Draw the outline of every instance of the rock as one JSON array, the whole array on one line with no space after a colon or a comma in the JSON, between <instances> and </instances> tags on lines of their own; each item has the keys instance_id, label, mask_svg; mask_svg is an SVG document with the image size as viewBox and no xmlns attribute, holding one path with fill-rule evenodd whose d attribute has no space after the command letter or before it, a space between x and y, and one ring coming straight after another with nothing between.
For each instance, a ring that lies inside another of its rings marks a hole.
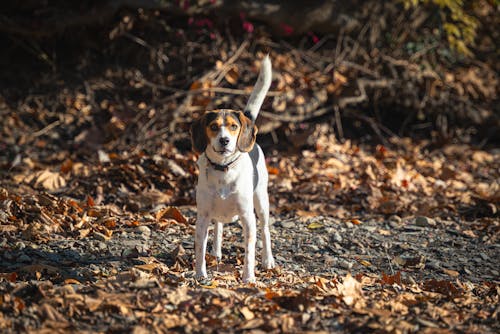
<instances>
[{"instance_id":1,"label":"rock","mask_svg":"<svg viewBox=\"0 0 500 334\"><path fill-rule=\"evenodd\" d=\"M32 262L32 261L31 257L26 254L23 254L19 256L17 260L19 262L28 263Z\"/></svg>"},{"instance_id":2,"label":"rock","mask_svg":"<svg viewBox=\"0 0 500 334\"><path fill-rule=\"evenodd\" d=\"M16 243L16 247L18 250L22 250L26 248L26 244L23 242L18 242Z\"/></svg>"},{"instance_id":3,"label":"rock","mask_svg":"<svg viewBox=\"0 0 500 334\"><path fill-rule=\"evenodd\" d=\"M142 234L144 236L149 237L151 234L151 229L148 227L143 225L136 227L136 232Z\"/></svg>"},{"instance_id":4,"label":"rock","mask_svg":"<svg viewBox=\"0 0 500 334\"><path fill-rule=\"evenodd\" d=\"M348 270L350 270L353 266L354 265L350 262L346 260L342 259L338 261L338 265L342 268Z\"/></svg>"},{"instance_id":5,"label":"rock","mask_svg":"<svg viewBox=\"0 0 500 334\"><path fill-rule=\"evenodd\" d=\"M336 242L338 243L342 242L343 239L339 232L334 232L334 233L330 235L330 239L332 242Z\"/></svg>"},{"instance_id":6,"label":"rock","mask_svg":"<svg viewBox=\"0 0 500 334\"><path fill-rule=\"evenodd\" d=\"M7 260L9 260L9 261L14 259L14 254L10 251L5 251L3 254L3 258Z\"/></svg>"},{"instance_id":7,"label":"rock","mask_svg":"<svg viewBox=\"0 0 500 334\"><path fill-rule=\"evenodd\" d=\"M434 219L423 216L417 216L415 219L415 223L417 226L426 227L432 226L436 226L436 222Z\"/></svg>"},{"instance_id":8,"label":"rock","mask_svg":"<svg viewBox=\"0 0 500 334\"><path fill-rule=\"evenodd\" d=\"M296 225L297 224L293 221L287 220L289 221L283 221L279 223L280 226L284 228L294 228Z\"/></svg>"},{"instance_id":9,"label":"rock","mask_svg":"<svg viewBox=\"0 0 500 334\"><path fill-rule=\"evenodd\" d=\"M441 270L442 268L439 262L435 260L428 260L426 264L427 268L437 270Z\"/></svg>"},{"instance_id":10,"label":"rock","mask_svg":"<svg viewBox=\"0 0 500 334\"><path fill-rule=\"evenodd\" d=\"M105 242L100 241L96 243L96 248L100 249L98 250L103 250L107 249L108 246L107 245Z\"/></svg>"},{"instance_id":11,"label":"rock","mask_svg":"<svg viewBox=\"0 0 500 334\"><path fill-rule=\"evenodd\" d=\"M308 246L309 250L313 251L311 252L315 252L319 251L319 247L317 245L313 244L309 245Z\"/></svg>"},{"instance_id":12,"label":"rock","mask_svg":"<svg viewBox=\"0 0 500 334\"><path fill-rule=\"evenodd\" d=\"M481 258L485 261L488 261L489 260L489 256L483 252L480 252L479 254Z\"/></svg>"},{"instance_id":13,"label":"rock","mask_svg":"<svg viewBox=\"0 0 500 334\"><path fill-rule=\"evenodd\" d=\"M389 223L393 223L400 224L402 220L398 215L391 215L388 220L389 220Z\"/></svg>"}]
</instances>

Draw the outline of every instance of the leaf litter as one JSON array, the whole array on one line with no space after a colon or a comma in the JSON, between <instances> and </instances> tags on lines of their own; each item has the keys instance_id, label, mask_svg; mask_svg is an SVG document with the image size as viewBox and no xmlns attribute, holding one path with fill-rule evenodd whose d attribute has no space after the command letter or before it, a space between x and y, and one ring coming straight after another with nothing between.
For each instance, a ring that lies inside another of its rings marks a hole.
<instances>
[{"instance_id":1,"label":"leaf litter","mask_svg":"<svg viewBox=\"0 0 500 334\"><path fill-rule=\"evenodd\" d=\"M332 73L303 63L288 52L276 50L271 53L277 73L273 88L260 119L259 132L264 134L285 133L287 148L279 151L268 145L266 153L270 180L273 249L279 267L270 271L257 270L258 282L253 285L242 285L240 275L244 252L239 224L229 224L225 230L222 263L208 255L210 281L196 282L193 269L194 250L193 237L195 219L194 190L197 157L185 147L189 122L198 112L229 103L211 91L222 83L251 86L260 64L247 52L230 64L216 63L212 70L188 84L189 92L149 102L150 93L124 103L108 98L93 102L90 95L63 90L53 98L64 111L56 121L47 111L34 113L32 103L3 111L2 136L8 140L8 154L1 156L0 203L0 330L7 332L242 332L252 330L270 332L382 332L405 333L498 332L499 288L498 250L500 191L500 152L453 143L434 150L432 142L393 137L382 145L364 145L347 140L339 141L330 124L306 122L312 109L343 94L354 75L341 66ZM148 80L130 75L126 90L138 93L137 87L152 87ZM98 121L96 106L110 113L109 120ZM44 132L23 119L30 119L54 131ZM173 120L160 111L166 103L169 112L179 112ZM230 105L243 105L244 96L235 96ZM119 75L109 69L107 80L120 80ZM98 81L86 88L102 94ZM189 52L205 55L198 44ZM477 75L464 80L483 82ZM227 61L227 53L216 56ZM75 138L69 145L62 139Z\"/></svg>"},{"instance_id":2,"label":"leaf litter","mask_svg":"<svg viewBox=\"0 0 500 334\"><path fill-rule=\"evenodd\" d=\"M252 330L275 331L324 330L345 332L362 331L407 332L496 331L498 311L498 220L486 216L474 220L460 219L458 213L470 210L492 210L498 206L495 181L484 182L485 175L477 172L487 170L491 176L500 159L478 159L479 153L462 151L463 159L450 160L444 153L424 154L420 148L405 146L397 151L365 148L318 137L318 149L301 151L302 157L269 155L269 166L275 169L270 182L274 221L272 230L275 254L280 267L271 271L257 271L258 281L255 285L242 285L239 272L244 251L239 224L230 224L225 232L224 254L221 264L209 258L210 281L199 284L193 277L193 238L195 210L193 203L194 160L189 152L181 158L174 152L176 166L190 172L175 177L165 161L142 154L125 159L118 156L103 164L64 163L60 173L69 189L37 187L32 181L24 181L16 188L6 180L0 194L2 241L0 288L2 313L0 328L9 331L27 331L36 329L101 331L142 330L194 332L209 330L228 332ZM447 169L462 173L441 172L445 161ZM477 206L487 201L490 206Z\"/></svg>"}]
</instances>

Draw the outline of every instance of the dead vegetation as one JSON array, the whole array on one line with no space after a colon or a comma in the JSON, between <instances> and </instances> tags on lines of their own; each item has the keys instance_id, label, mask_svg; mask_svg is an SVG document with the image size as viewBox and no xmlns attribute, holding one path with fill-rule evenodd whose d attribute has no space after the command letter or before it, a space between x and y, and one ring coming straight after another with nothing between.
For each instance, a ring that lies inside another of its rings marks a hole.
<instances>
[{"instance_id":1,"label":"dead vegetation","mask_svg":"<svg viewBox=\"0 0 500 334\"><path fill-rule=\"evenodd\" d=\"M188 8L169 13L159 10L116 7L106 14L113 20L83 28L79 23L35 38L14 30L0 36L0 43L11 46L0 55L4 64L0 84L0 234L0 328L7 332L51 331L66 332L199 332L292 331L428 333L469 332L493 333L498 331L498 244L500 197L500 152L498 148L498 65L490 49L494 33L483 27L475 49L476 59L460 58L442 44L444 36L429 32L429 13L421 7L406 13L398 3L361 2L359 9L342 18L344 25L325 33L294 31L294 24L265 26L250 12L224 20L212 13ZM193 279L194 183L197 171L187 132L192 119L207 108L243 108L256 76L261 57L270 52L274 71L273 84L258 121L259 141L267 152L273 222L272 232L279 270L257 272L258 284L242 286L239 275L243 249L238 225L228 226L222 265L209 258L212 281L202 286ZM485 22L496 22L495 7L484 1L482 13ZM1 20L4 29L14 21Z\"/></svg>"}]
</instances>

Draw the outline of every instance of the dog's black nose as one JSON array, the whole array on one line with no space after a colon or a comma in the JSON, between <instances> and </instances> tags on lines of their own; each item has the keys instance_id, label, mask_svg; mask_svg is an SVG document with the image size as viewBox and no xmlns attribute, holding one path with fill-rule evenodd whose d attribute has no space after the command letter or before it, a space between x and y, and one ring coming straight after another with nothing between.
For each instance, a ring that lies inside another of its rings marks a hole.
<instances>
[{"instance_id":1,"label":"dog's black nose","mask_svg":"<svg viewBox=\"0 0 500 334\"><path fill-rule=\"evenodd\" d=\"M229 138L225 137L221 137L219 140L219 143L223 146L227 146L227 145L229 142L230 141Z\"/></svg>"}]
</instances>

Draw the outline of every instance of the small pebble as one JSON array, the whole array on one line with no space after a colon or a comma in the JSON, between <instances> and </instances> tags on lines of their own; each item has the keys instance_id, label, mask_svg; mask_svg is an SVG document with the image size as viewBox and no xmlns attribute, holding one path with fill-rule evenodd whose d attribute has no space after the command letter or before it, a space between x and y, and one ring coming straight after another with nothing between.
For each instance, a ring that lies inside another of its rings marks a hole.
<instances>
[{"instance_id":1,"label":"small pebble","mask_svg":"<svg viewBox=\"0 0 500 334\"><path fill-rule=\"evenodd\" d=\"M296 226L295 222L291 221L284 221L279 223L279 225L281 225L281 227L286 228L294 228Z\"/></svg>"},{"instance_id":2,"label":"small pebble","mask_svg":"<svg viewBox=\"0 0 500 334\"><path fill-rule=\"evenodd\" d=\"M148 227L143 225L136 227L136 231L144 236L150 236L151 234L151 229Z\"/></svg>"},{"instance_id":3,"label":"small pebble","mask_svg":"<svg viewBox=\"0 0 500 334\"><path fill-rule=\"evenodd\" d=\"M482 252L479 253L479 254L482 259L486 261L489 260L489 256L486 254Z\"/></svg>"},{"instance_id":4,"label":"small pebble","mask_svg":"<svg viewBox=\"0 0 500 334\"><path fill-rule=\"evenodd\" d=\"M101 250L107 249L107 244L105 242L99 241L98 243L97 241L96 247Z\"/></svg>"},{"instance_id":5,"label":"small pebble","mask_svg":"<svg viewBox=\"0 0 500 334\"><path fill-rule=\"evenodd\" d=\"M423 216L417 216L415 220L415 224L418 226L425 227L432 226L436 226L436 222L434 219Z\"/></svg>"},{"instance_id":6,"label":"small pebble","mask_svg":"<svg viewBox=\"0 0 500 334\"><path fill-rule=\"evenodd\" d=\"M427 267L428 268L437 270L441 270L442 269L439 262L437 261L430 260L432 261L427 261L426 265Z\"/></svg>"},{"instance_id":7,"label":"small pebble","mask_svg":"<svg viewBox=\"0 0 500 334\"><path fill-rule=\"evenodd\" d=\"M310 246L309 244L309 249L314 252L315 252L319 251L319 247L317 245L311 244Z\"/></svg>"},{"instance_id":8,"label":"small pebble","mask_svg":"<svg viewBox=\"0 0 500 334\"><path fill-rule=\"evenodd\" d=\"M26 263L28 262L32 262L32 261L31 257L27 256L29 255L23 254L19 256L17 260L18 262L22 262Z\"/></svg>"},{"instance_id":9,"label":"small pebble","mask_svg":"<svg viewBox=\"0 0 500 334\"><path fill-rule=\"evenodd\" d=\"M26 248L26 244L23 242L17 242L16 244L16 248L19 250L24 250L22 249Z\"/></svg>"},{"instance_id":10,"label":"small pebble","mask_svg":"<svg viewBox=\"0 0 500 334\"><path fill-rule=\"evenodd\" d=\"M352 268L353 264L350 262L346 260L343 260L343 259L339 261L338 264L341 268L348 270Z\"/></svg>"},{"instance_id":11,"label":"small pebble","mask_svg":"<svg viewBox=\"0 0 500 334\"><path fill-rule=\"evenodd\" d=\"M335 232L330 236L330 240L331 240L338 243L342 242L343 239L339 232Z\"/></svg>"},{"instance_id":12,"label":"small pebble","mask_svg":"<svg viewBox=\"0 0 500 334\"><path fill-rule=\"evenodd\" d=\"M328 244L324 237L318 237L316 240L316 245L319 246L323 247L324 246Z\"/></svg>"},{"instance_id":13,"label":"small pebble","mask_svg":"<svg viewBox=\"0 0 500 334\"><path fill-rule=\"evenodd\" d=\"M400 224L402 220L398 215L391 215L388 220L389 220L389 224L390 223Z\"/></svg>"}]
</instances>

